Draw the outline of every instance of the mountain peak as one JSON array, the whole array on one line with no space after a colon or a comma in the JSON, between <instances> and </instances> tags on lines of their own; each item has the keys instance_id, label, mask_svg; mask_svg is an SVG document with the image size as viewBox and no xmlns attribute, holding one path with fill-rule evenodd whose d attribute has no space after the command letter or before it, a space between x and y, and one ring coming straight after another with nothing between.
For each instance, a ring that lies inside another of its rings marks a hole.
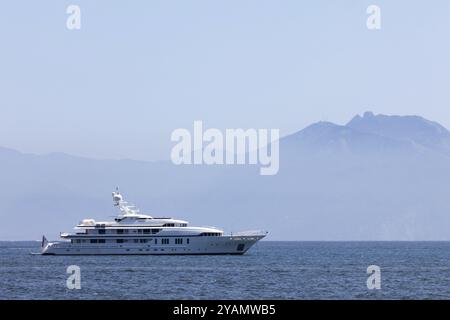
<instances>
[{"instance_id":1,"label":"mountain peak","mask_svg":"<svg viewBox=\"0 0 450 320\"><path fill-rule=\"evenodd\" d=\"M431 121L419 116L411 115L402 116L396 115L385 115L381 114L375 115L371 112L365 112L362 117L357 115L345 126L361 132L373 134L399 140L407 140L415 143L421 145L442 151L446 153L450 154L450 132L444 127L438 123Z\"/></svg>"},{"instance_id":2,"label":"mountain peak","mask_svg":"<svg viewBox=\"0 0 450 320\"><path fill-rule=\"evenodd\" d=\"M373 112L369 111L366 111L365 113L364 111L363 118L370 118L375 116Z\"/></svg>"},{"instance_id":3,"label":"mountain peak","mask_svg":"<svg viewBox=\"0 0 450 320\"><path fill-rule=\"evenodd\" d=\"M365 111L362 116L358 114L357 114L348 122L346 126L348 126L352 123L356 123L362 120L368 120L373 118L376 117L374 113L371 111Z\"/></svg>"}]
</instances>

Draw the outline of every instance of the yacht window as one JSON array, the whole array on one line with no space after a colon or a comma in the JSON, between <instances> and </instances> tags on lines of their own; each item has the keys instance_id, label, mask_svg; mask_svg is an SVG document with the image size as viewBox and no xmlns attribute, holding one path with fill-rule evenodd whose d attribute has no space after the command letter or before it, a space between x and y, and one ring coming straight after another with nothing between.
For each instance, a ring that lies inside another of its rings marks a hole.
<instances>
[{"instance_id":1,"label":"yacht window","mask_svg":"<svg viewBox=\"0 0 450 320\"><path fill-rule=\"evenodd\" d=\"M162 239L162 244L169 244L169 239Z\"/></svg>"},{"instance_id":2,"label":"yacht window","mask_svg":"<svg viewBox=\"0 0 450 320\"><path fill-rule=\"evenodd\" d=\"M220 236L220 233L201 233L203 234L199 234L202 236Z\"/></svg>"},{"instance_id":3,"label":"yacht window","mask_svg":"<svg viewBox=\"0 0 450 320\"><path fill-rule=\"evenodd\" d=\"M98 243L105 243L105 239L100 239L99 238Z\"/></svg>"},{"instance_id":4,"label":"yacht window","mask_svg":"<svg viewBox=\"0 0 450 320\"><path fill-rule=\"evenodd\" d=\"M138 239L134 239L134 243L138 243L139 240Z\"/></svg>"},{"instance_id":5,"label":"yacht window","mask_svg":"<svg viewBox=\"0 0 450 320\"><path fill-rule=\"evenodd\" d=\"M91 238L90 243L98 243L98 240L96 239L92 239Z\"/></svg>"},{"instance_id":6,"label":"yacht window","mask_svg":"<svg viewBox=\"0 0 450 320\"><path fill-rule=\"evenodd\" d=\"M164 227L175 227L175 224L173 223L167 223L162 226Z\"/></svg>"},{"instance_id":7,"label":"yacht window","mask_svg":"<svg viewBox=\"0 0 450 320\"><path fill-rule=\"evenodd\" d=\"M105 229L99 229L98 232L98 234L105 234Z\"/></svg>"},{"instance_id":8,"label":"yacht window","mask_svg":"<svg viewBox=\"0 0 450 320\"><path fill-rule=\"evenodd\" d=\"M117 238L116 243L122 243L125 241L122 239L118 239Z\"/></svg>"},{"instance_id":9,"label":"yacht window","mask_svg":"<svg viewBox=\"0 0 450 320\"><path fill-rule=\"evenodd\" d=\"M151 229L143 229L143 233L148 234L151 232Z\"/></svg>"},{"instance_id":10,"label":"yacht window","mask_svg":"<svg viewBox=\"0 0 450 320\"><path fill-rule=\"evenodd\" d=\"M122 229L117 229L116 233L117 231L117 234L123 234L124 230Z\"/></svg>"},{"instance_id":11,"label":"yacht window","mask_svg":"<svg viewBox=\"0 0 450 320\"><path fill-rule=\"evenodd\" d=\"M187 244L189 244L190 240L191 239L187 238Z\"/></svg>"}]
</instances>

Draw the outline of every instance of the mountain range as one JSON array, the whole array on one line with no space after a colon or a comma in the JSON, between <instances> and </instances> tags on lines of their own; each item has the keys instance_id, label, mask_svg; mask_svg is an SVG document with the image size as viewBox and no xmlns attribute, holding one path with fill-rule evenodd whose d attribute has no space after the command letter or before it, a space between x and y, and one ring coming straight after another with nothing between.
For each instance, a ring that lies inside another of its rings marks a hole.
<instances>
[{"instance_id":1,"label":"mountain range","mask_svg":"<svg viewBox=\"0 0 450 320\"><path fill-rule=\"evenodd\" d=\"M172 216L187 220L196 225L215 225L229 231L252 229L269 230L268 240L450 240L450 132L440 124L417 116L399 116L377 115L367 111L362 116L357 115L344 126L328 122L318 122L280 140L280 170L276 176L259 176L257 166L175 166L170 161L152 162L128 160L96 160L57 153L42 155L28 154L0 147L0 192L1 208L0 240L23 240L38 239L43 233L54 240L60 231L70 231L77 222L83 218L108 219L117 212L112 207L110 193L118 185L126 198L139 206L144 213L157 216Z\"/></svg>"}]
</instances>

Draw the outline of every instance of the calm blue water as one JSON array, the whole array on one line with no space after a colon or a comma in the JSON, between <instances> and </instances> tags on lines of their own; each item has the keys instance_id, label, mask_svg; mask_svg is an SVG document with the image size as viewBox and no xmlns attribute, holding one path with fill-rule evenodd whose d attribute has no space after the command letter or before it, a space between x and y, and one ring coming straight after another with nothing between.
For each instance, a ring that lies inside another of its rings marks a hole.
<instances>
[{"instance_id":1,"label":"calm blue water","mask_svg":"<svg viewBox=\"0 0 450 320\"><path fill-rule=\"evenodd\" d=\"M450 242L262 242L242 256L68 256L30 256L29 251L38 251L39 242L0 242L0 299L425 299L450 299ZM78 265L81 269L81 290L69 290L66 286L66 268L70 265ZM366 268L373 264L381 266L381 290L368 290L366 284L367 277Z\"/></svg>"}]
</instances>

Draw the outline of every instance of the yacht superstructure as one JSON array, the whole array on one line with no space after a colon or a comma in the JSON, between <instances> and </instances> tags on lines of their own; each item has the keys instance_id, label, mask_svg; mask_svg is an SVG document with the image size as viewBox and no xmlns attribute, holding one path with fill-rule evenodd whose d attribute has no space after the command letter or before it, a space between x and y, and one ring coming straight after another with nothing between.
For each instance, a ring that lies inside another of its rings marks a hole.
<instances>
[{"instance_id":1,"label":"yacht superstructure","mask_svg":"<svg viewBox=\"0 0 450 320\"><path fill-rule=\"evenodd\" d=\"M119 208L120 214L112 221L106 221L102 222L91 219L82 220L75 228L75 233L61 233L60 236L64 241L49 243L44 236L42 240L41 254L46 255L113 255L118 254L122 255L183 254L243 254L258 241L266 236L267 232L255 231L243 232L227 235L221 230L213 227L189 227L187 221L170 218L153 217L149 215L141 214L138 209L124 201L122 196L117 189L112 195L114 204Z\"/></svg>"}]
</instances>

